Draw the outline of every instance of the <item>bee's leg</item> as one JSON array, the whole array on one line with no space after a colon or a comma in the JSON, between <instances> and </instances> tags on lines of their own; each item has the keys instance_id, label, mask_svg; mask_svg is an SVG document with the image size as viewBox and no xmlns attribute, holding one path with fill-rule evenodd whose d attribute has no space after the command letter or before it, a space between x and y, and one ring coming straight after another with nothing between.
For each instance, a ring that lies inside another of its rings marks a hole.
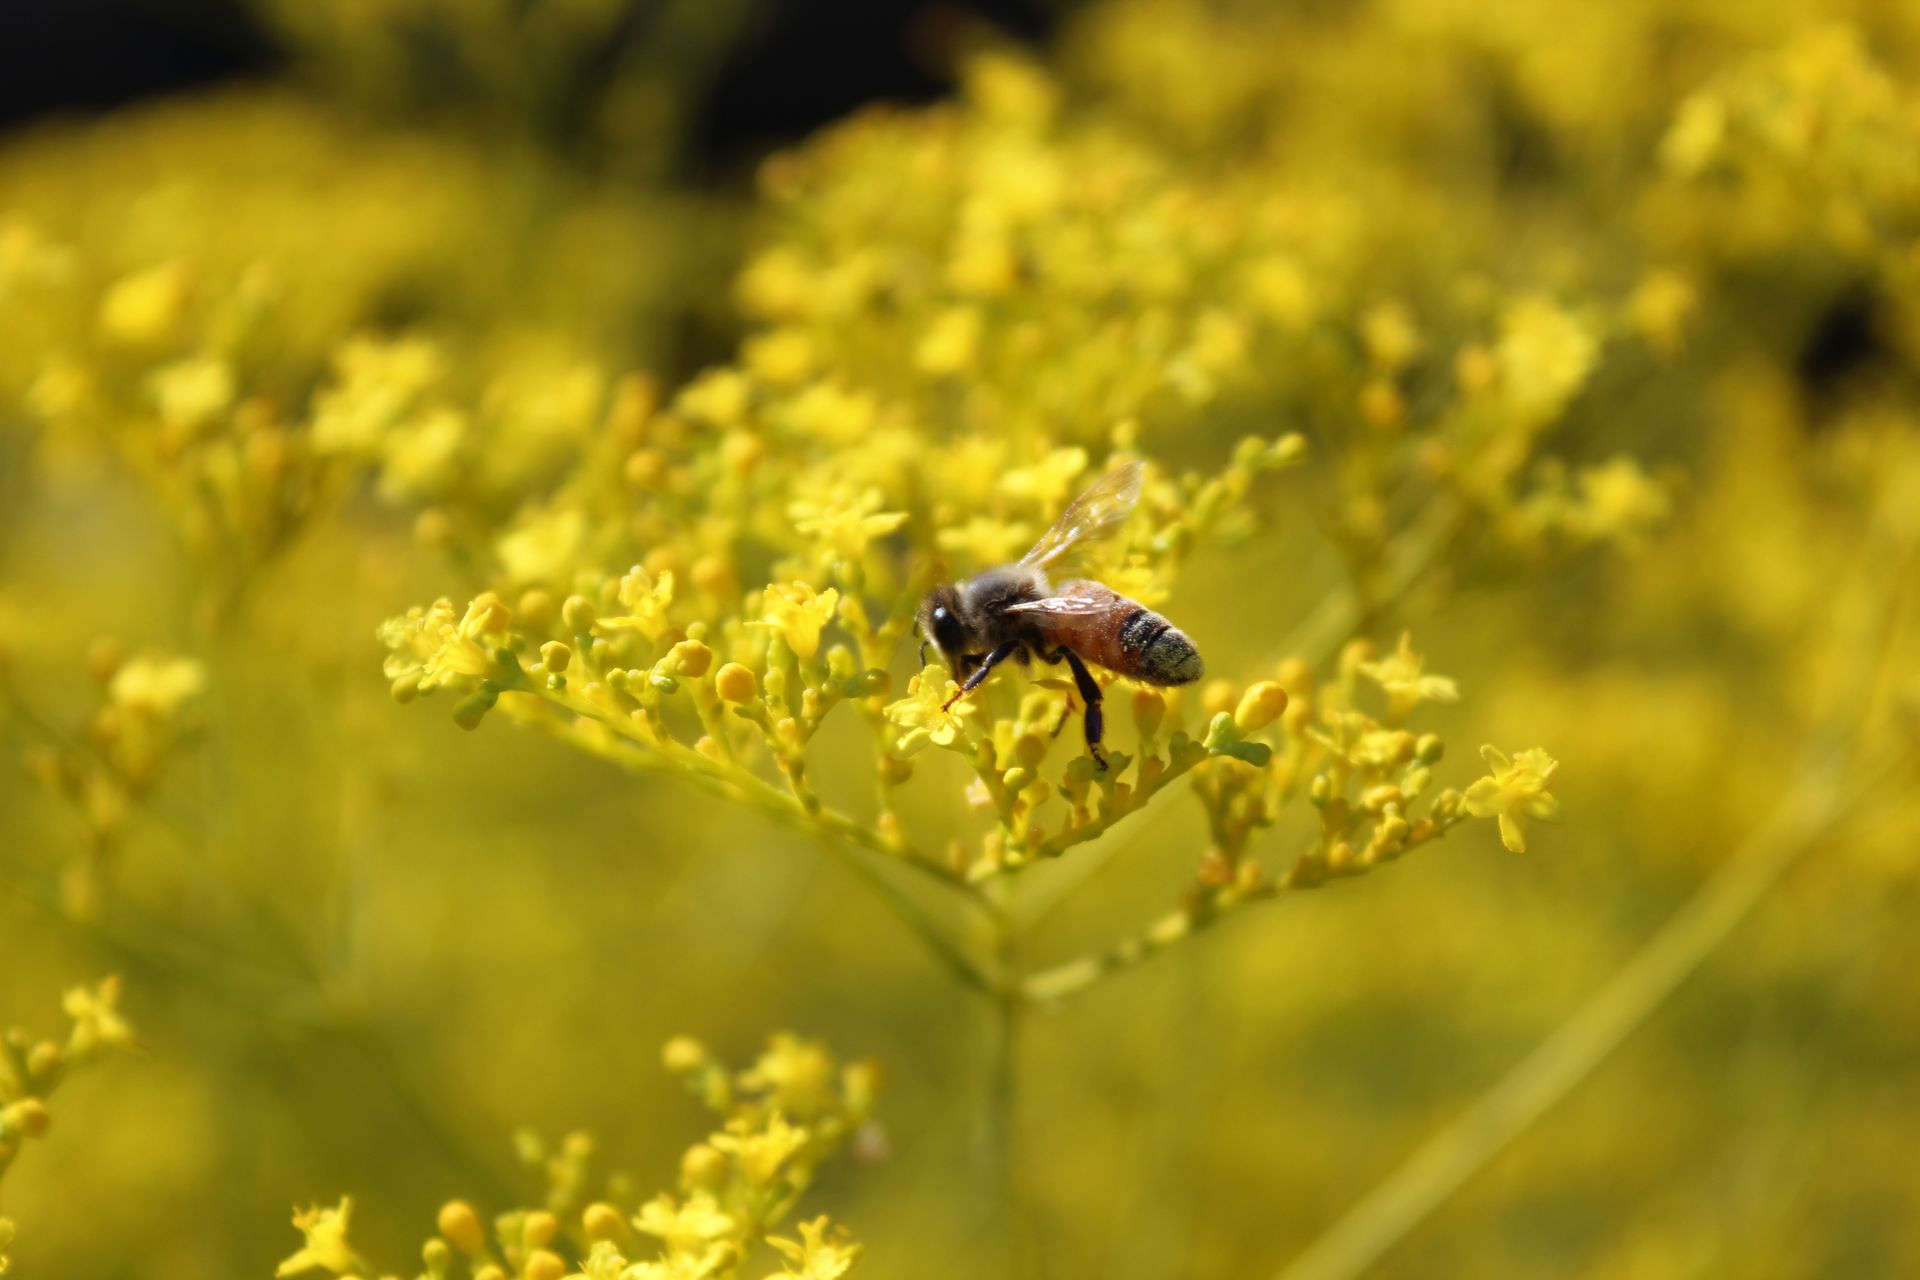
<instances>
[{"instance_id":1,"label":"bee's leg","mask_svg":"<svg viewBox=\"0 0 1920 1280\"><path fill-rule=\"evenodd\" d=\"M982 683L995 667L1012 655L1019 646L1016 641L1008 641L993 649L966 678L957 691L943 705L943 710L952 708L953 704L968 694Z\"/></svg>"},{"instance_id":2,"label":"bee's leg","mask_svg":"<svg viewBox=\"0 0 1920 1280\"><path fill-rule=\"evenodd\" d=\"M1107 762L1100 749L1104 720L1102 705L1103 694L1100 686L1077 654L1070 650L1062 650L1064 657L1072 672L1076 686L1085 704L1084 723L1085 737L1089 753L1099 768L1104 771L1107 767Z\"/></svg>"}]
</instances>

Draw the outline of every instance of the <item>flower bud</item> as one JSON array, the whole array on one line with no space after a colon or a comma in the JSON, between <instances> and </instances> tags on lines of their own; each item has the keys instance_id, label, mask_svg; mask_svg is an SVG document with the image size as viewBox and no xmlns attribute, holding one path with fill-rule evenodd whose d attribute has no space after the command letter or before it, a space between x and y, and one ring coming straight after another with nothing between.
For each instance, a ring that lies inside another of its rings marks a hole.
<instances>
[{"instance_id":1,"label":"flower bud","mask_svg":"<svg viewBox=\"0 0 1920 1280\"><path fill-rule=\"evenodd\" d=\"M577 634L589 631L597 619L597 612L591 601L580 595L568 596L562 607L562 618L569 629Z\"/></svg>"},{"instance_id":2,"label":"flower bud","mask_svg":"<svg viewBox=\"0 0 1920 1280\"><path fill-rule=\"evenodd\" d=\"M681 1165L681 1175L684 1183L690 1188L715 1189L725 1181L729 1167L727 1157L715 1147L703 1142L694 1144L684 1153Z\"/></svg>"},{"instance_id":3,"label":"flower bud","mask_svg":"<svg viewBox=\"0 0 1920 1280\"><path fill-rule=\"evenodd\" d=\"M1248 688L1241 698L1234 714L1235 725L1244 732L1255 732L1268 726L1285 710L1288 701L1287 691L1279 684L1272 681L1261 681Z\"/></svg>"},{"instance_id":4,"label":"flower bud","mask_svg":"<svg viewBox=\"0 0 1920 1280\"><path fill-rule=\"evenodd\" d=\"M715 688L720 697L727 702L744 705L754 700L757 694L758 684L757 678L751 670L737 663L727 663L720 668L715 679Z\"/></svg>"},{"instance_id":5,"label":"flower bud","mask_svg":"<svg viewBox=\"0 0 1920 1280\"><path fill-rule=\"evenodd\" d=\"M551 593L542 589L535 588L522 593L515 607L515 615L528 627L538 630L544 630L550 626L556 614L556 604Z\"/></svg>"},{"instance_id":6,"label":"flower bud","mask_svg":"<svg viewBox=\"0 0 1920 1280\"><path fill-rule=\"evenodd\" d=\"M541 661L548 672L556 674L566 671L572 659L572 649L564 643L556 640L544 643L540 649Z\"/></svg>"},{"instance_id":7,"label":"flower bud","mask_svg":"<svg viewBox=\"0 0 1920 1280\"><path fill-rule=\"evenodd\" d=\"M687 1074L703 1067L709 1060L708 1052L702 1043L693 1037L681 1035L671 1038L662 1049L662 1064L670 1074L679 1075Z\"/></svg>"},{"instance_id":8,"label":"flower bud","mask_svg":"<svg viewBox=\"0 0 1920 1280\"><path fill-rule=\"evenodd\" d=\"M1362 809L1369 812L1380 812L1390 805L1398 806L1404 804L1405 797L1400 788L1391 784L1383 784L1370 789L1363 794L1360 801Z\"/></svg>"},{"instance_id":9,"label":"flower bud","mask_svg":"<svg viewBox=\"0 0 1920 1280\"><path fill-rule=\"evenodd\" d=\"M1444 751L1444 744L1438 735L1429 733L1420 737L1415 744L1414 756L1420 763L1430 765L1439 761Z\"/></svg>"},{"instance_id":10,"label":"flower bud","mask_svg":"<svg viewBox=\"0 0 1920 1280\"><path fill-rule=\"evenodd\" d=\"M582 1215L582 1228L588 1242L622 1239L626 1233L626 1222L619 1210L612 1205L604 1202L596 1202L586 1207Z\"/></svg>"},{"instance_id":11,"label":"flower bud","mask_svg":"<svg viewBox=\"0 0 1920 1280\"><path fill-rule=\"evenodd\" d=\"M64 1063L65 1054L61 1046L51 1041L43 1040L34 1045L27 1055L27 1069L30 1076L36 1080L48 1078L57 1072Z\"/></svg>"},{"instance_id":12,"label":"flower bud","mask_svg":"<svg viewBox=\"0 0 1920 1280\"><path fill-rule=\"evenodd\" d=\"M442 1206L437 1217L437 1230L453 1247L468 1257L480 1257L486 1250L485 1234L478 1215L471 1204L462 1200L452 1200Z\"/></svg>"},{"instance_id":13,"label":"flower bud","mask_svg":"<svg viewBox=\"0 0 1920 1280\"><path fill-rule=\"evenodd\" d=\"M541 1248L532 1252L527 1259L522 1272L524 1280L563 1280L569 1269L564 1260L551 1251Z\"/></svg>"},{"instance_id":14,"label":"flower bud","mask_svg":"<svg viewBox=\"0 0 1920 1280\"><path fill-rule=\"evenodd\" d=\"M0 1109L0 1138L18 1135L37 1137L44 1135L50 1126L51 1117L43 1102L37 1098L25 1098Z\"/></svg>"},{"instance_id":15,"label":"flower bud","mask_svg":"<svg viewBox=\"0 0 1920 1280\"><path fill-rule=\"evenodd\" d=\"M678 675L696 679L704 676L710 668L713 660L712 650L699 640L684 640L673 646L668 657L668 667Z\"/></svg>"},{"instance_id":16,"label":"flower bud","mask_svg":"<svg viewBox=\"0 0 1920 1280\"><path fill-rule=\"evenodd\" d=\"M529 1244L540 1248L552 1242L557 1236L559 1231L559 1220L552 1212L543 1209L531 1212L526 1215L522 1229L523 1239Z\"/></svg>"},{"instance_id":17,"label":"flower bud","mask_svg":"<svg viewBox=\"0 0 1920 1280\"><path fill-rule=\"evenodd\" d=\"M111 637L99 637L88 644L86 652L86 667L91 678L103 685L109 682L125 661L125 649L121 642Z\"/></svg>"},{"instance_id":18,"label":"flower bud","mask_svg":"<svg viewBox=\"0 0 1920 1280\"><path fill-rule=\"evenodd\" d=\"M1148 688L1139 688L1132 694L1131 707L1136 726L1143 738L1149 738L1156 732L1164 721L1167 708L1165 697L1156 690Z\"/></svg>"}]
</instances>

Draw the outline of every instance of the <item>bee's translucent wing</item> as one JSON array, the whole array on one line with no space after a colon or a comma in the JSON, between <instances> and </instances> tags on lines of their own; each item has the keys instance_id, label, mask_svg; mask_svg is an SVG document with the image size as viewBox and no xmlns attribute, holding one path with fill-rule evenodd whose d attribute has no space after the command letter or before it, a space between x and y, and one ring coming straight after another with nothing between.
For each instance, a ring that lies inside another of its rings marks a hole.
<instances>
[{"instance_id":1,"label":"bee's translucent wing","mask_svg":"<svg viewBox=\"0 0 1920 1280\"><path fill-rule=\"evenodd\" d=\"M1027 614L1051 616L1083 616L1096 615L1109 610L1112 606L1110 598L1076 594L1055 596L1009 605L1002 611L1011 614Z\"/></svg>"},{"instance_id":2,"label":"bee's translucent wing","mask_svg":"<svg viewBox=\"0 0 1920 1280\"><path fill-rule=\"evenodd\" d=\"M1042 567L1059 558L1074 547L1109 536L1126 521L1138 501L1142 483L1142 465L1136 460L1130 460L1110 470L1071 503L1055 523L1020 561L1023 566Z\"/></svg>"}]
</instances>

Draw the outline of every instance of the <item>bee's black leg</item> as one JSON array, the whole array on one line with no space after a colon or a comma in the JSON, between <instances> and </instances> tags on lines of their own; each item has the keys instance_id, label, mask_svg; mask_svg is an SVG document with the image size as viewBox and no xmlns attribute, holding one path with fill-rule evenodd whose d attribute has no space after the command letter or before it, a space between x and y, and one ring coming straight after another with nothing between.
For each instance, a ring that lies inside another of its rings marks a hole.
<instances>
[{"instance_id":1,"label":"bee's black leg","mask_svg":"<svg viewBox=\"0 0 1920 1280\"><path fill-rule=\"evenodd\" d=\"M1078 655L1070 650L1061 651L1072 673L1077 688L1085 704L1084 724L1085 736L1089 753L1099 768L1104 771L1107 767L1107 762L1100 749L1104 720L1102 705L1103 694L1101 688Z\"/></svg>"},{"instance_id":2,"label":"bee's black leg","mask_svg":"<svg viewBox=\"0 0 1920 1280\"><path fill-rule=\"evenodd\" d=\"M1019 646L1016 641L1008 641L993 649L966 678L957 691L942 706L946 710L981 684L995 667L1012 655Z\"/></svg>"}]
</instances>

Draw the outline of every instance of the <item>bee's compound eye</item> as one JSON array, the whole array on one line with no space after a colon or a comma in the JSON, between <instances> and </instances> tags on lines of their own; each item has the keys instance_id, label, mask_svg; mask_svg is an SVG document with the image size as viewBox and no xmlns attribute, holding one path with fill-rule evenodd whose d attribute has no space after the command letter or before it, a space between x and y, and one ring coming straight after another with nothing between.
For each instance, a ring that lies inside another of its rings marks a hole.
<instances>
[{"instance_id":1,"label":"bee's compound eye","mask_svg":"<svg viewBox=\"0 0 1920 1280\"><path fill-rule=\"evenodd\" d=\"M946 606L940 605L932 610L930 617L933 641L944 653L951 655L959 652L963 644L962 630L956 618Z\"/></svg>"}]
</instances>

